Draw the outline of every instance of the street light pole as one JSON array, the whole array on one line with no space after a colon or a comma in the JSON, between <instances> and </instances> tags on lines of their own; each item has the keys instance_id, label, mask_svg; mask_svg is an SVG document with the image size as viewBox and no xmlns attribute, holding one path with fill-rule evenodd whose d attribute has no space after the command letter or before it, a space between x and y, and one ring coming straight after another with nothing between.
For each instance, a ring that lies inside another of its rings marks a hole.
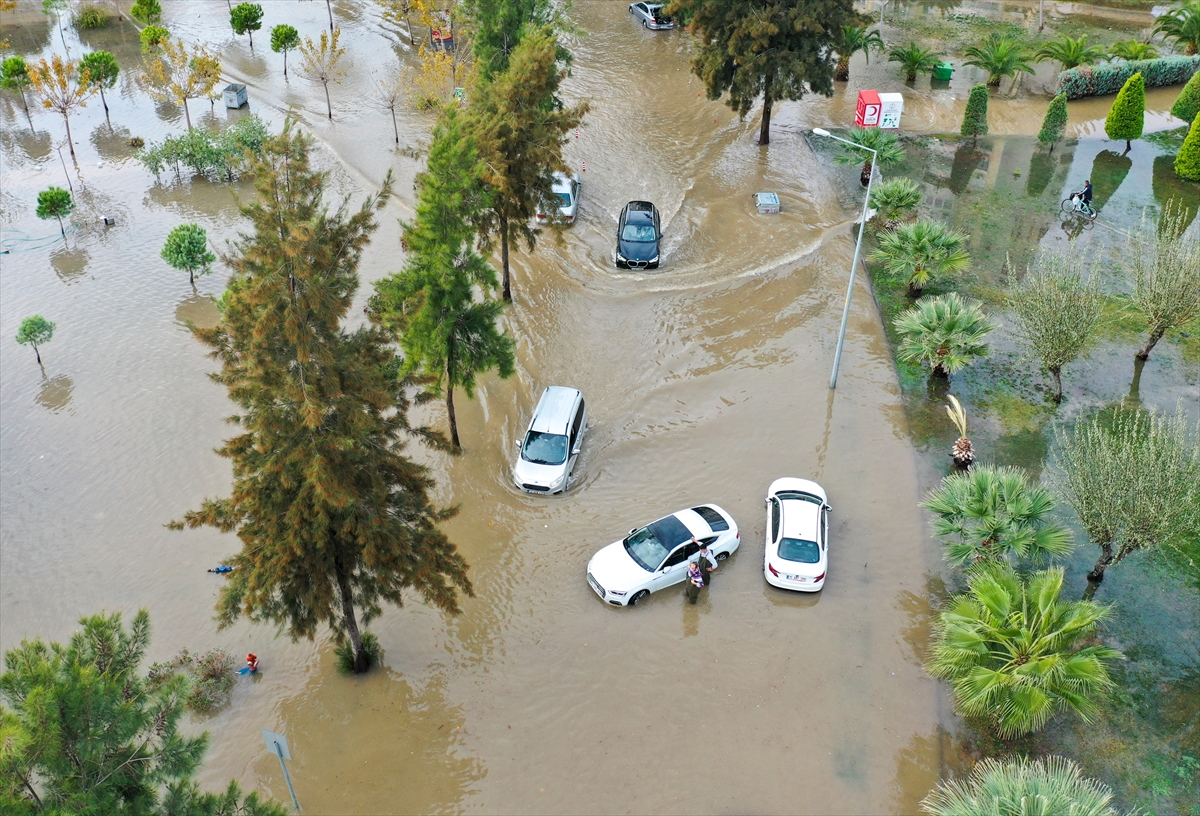
<instances>
[{"instance_id":1,"label":"street light pole","mask_svg":"<svg viewBox=\"0 0 1200 816\"><path fill-rule=\"evenodd\" d=\"M865 195L861 216L857 242L850 272L850 276L835 353L835 357L830 382L830 389L836 389L838 373L848 320L852 294L861 252L871 188L877 165L877 151L849 140L836 136L821 128L814 128L812 133L839 141L859 149L872 153L872 167Z\"/></svg>"}]
</instances>

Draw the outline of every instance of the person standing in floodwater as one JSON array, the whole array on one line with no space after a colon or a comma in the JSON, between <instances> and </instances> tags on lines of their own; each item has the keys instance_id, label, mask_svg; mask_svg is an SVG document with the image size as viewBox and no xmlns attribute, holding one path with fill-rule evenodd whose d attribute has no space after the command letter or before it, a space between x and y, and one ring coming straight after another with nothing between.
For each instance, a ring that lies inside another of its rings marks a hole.
<instances>
[{"instance_id":1,"label":"person standing in floodwater","mask_svg":"<svg viewBox=\"0 0 1200 816\"><path fill-rule=\"evenodd\" d=\"M698 567L702 574L704 586L710 587L711 583L711 575L718 567L717 561L706 543L700 543L700 548L697 557Z\"/></svg>"},{"instance_id":2,"label":"person standing in floodwater","mask_svg":"<svg viewBox=\"0 0 1200 816\"><path fill-rule=\"evenodd\" d=\"M696 604L698 600L700 592L704 585L704 576L700 569L697 561L692 561L689 565L685 587L686 596L690 604Z\"/></svg>"}]
</instances>

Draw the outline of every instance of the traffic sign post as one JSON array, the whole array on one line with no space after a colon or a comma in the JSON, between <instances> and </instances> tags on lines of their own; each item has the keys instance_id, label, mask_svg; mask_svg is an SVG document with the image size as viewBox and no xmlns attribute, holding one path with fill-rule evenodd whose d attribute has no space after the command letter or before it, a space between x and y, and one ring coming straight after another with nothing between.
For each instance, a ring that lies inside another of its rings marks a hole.
<instances>
[{"instance_id":1,"label":"traffic sign post","mask_svg":"<svg viewBox=\"0 0 1200 816\"><path fill-rule=\"evenodd\" d=\"M270 752L278 756L295 809L299 812L300 808L284 759L291 759L290 753L286 739L282 734L262 728L264 740Z\"/></svg>"}]
</instances>

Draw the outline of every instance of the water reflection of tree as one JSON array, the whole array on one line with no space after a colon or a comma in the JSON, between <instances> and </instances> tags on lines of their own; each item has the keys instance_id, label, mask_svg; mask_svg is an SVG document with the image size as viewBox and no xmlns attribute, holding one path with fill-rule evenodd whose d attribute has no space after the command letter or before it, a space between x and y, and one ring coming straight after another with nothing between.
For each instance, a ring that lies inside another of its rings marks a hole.
<instances>
[{"instance_id":1,"label":"water reflection of tree","mask_svg":"<svg viewBox=\"0 0 1200 816\"><path fill-rule=\"evenodd\" d=\"M1048 185L1053 175L1057 165L1055 154L1043 149L1035 149L1031 159L1026 184L1026 195L1031 198L1040 197Z\"/></svg>"},{"instance_id":2,"label":"water reflection of tree","mask_svg":"<svg viewBox=\"0 0 1200 816\"><path fill-rule=\"evenodd\" d=\"M68 284L76 282L85 274L89 257L86 251L80 248L75 248L63 246L50 254L50 262L56 273L63 282Z\"/></svg>"},{"instance_id":3,"label":"water reflection of tree","mask_svg":"<svg viewBox=\"0 0 1200 816\"><path fill-rule=\"evenodd\" d=\"M1183 217L1180 233L1182 235L1192 223L1200 209L1200 195L1194 183L1182 179L1174 173L1174 156L1167 154L1155 156L1152 172L1152 186L1154 197L1161 210L1165 210L1169 203L1181 210Z\"/></svg>"},{"instance_id":4,"label":"water reflection of tree","mask_svg":"<svg viewBox=\"0 0 1200 816\"><path fill-rule=\"evenodd\" d=\"M58 413L70 407L72 399L73 385L72 379L65 375L60 375L44 380L36 398L38 404L54 413Z\"/></svg>"},{"instance_id":5,"label":"water reflection of tree","mask_svg":"<svg viewBox=\"0 0 1200 816\"><path fill-rule=\"evenodd\" d=\"M128 128L124 127L114 128L108 125L100 125L92 131L89 138L101 158L108 161L118 161L128 158L132 153L129 143L132 134Z\"/></svg>"},{"instance_id":6,"label":"water reflection of tree","mask_svg":"<svg viewBox=\"0 0 1200 816\"><path fill-rule=\"evenodd\" d=\"M22 128L20 129L0 131L0 144L6 152L16 153L16 148L25 153L33 162L41 163L49 160L53 146L50 133L46 131L34 132Z\"/></svg>"},{"instance_id":7,"label":"water reflection of tree","mask_svg":"<svg viewBox=\"0 0 1200 816\"><path fill-rule=\"evenodd\" d=\"M914 734L907 745L897 753L889 813L919 813L918 804L942 776L960 776L968 771L973 765L969 752L955 742L953 735L939 725L928 735Z\"/></svg>"},{"instance_id":8,"label":"water reflection of tree","mask_svg":"<svg viewBox=\"0 0 1200 816\"><path fill-rule=\"evenodd\" d=\"M949 189L956 197L960 197L965 193L974 173L980 166L985 155L969 144L962 144L956 149L951 168L948 184Z\"/></svg>"},{"instance_id":9,"label":"water reflection of tree","mask_svg":"<svg viewBox=\"0 0 1200 816\"><path fill-rule=\"evenodd\" d=\"M1109 150L1103 150L1096 154L1094 160L1090 177L1095 193L1097 203L1111 200L1132 168L1132 160L1128 156Z\"/></svg>"},{"instance_id":10,"label":"water reflection of tree","mask_svg":"<svg viewBox=\"0 0 1200 816\"><path fill-rule=\"evenodd\" d=\"M21 24L9 26L6 21L3 39L9 42L9 52L25 57L38 57L45 51L50 44L53 28L51 17L45 16L40 19L29 19Z\"/></svg>"}]
</instances>

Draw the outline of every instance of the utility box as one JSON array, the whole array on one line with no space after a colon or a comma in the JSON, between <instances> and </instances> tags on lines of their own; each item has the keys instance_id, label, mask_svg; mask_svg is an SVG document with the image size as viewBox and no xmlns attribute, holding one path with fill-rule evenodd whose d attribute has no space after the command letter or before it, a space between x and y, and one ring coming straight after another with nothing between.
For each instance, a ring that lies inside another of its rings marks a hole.
<instances>
[{"instance_id":1,"label":"utility box","mask_svg":"<svg viewBox=\"0 0 1200 816\"><path fill-rule=\"evenodd\" d=\"M934 67L932 79L939 81L950 81L954 70L953 65L948 62L941 62Z\"/></svg>"},{"instance_id":2,"label":"utility box","mask_svg":"<svg viewBox=\"0 0 1200 816\"><path fill-rule=\"evenodd\" d=\"M881 106L879 125L880 129L899 129L900 122L903 106L903 96L899 93L884 93L878 95Z\"/></svg>"},{"instance_id":3,"label":"utility box","mask_svg":"<svg viewBox=\"0 0 1200 816\"><path fill-rule=\"evenodd\" d=\"M246 85L233 83L225 87L223 93L225 108L236 109L246 105L248 100Z\"/></svg>"},{"instance_id":4,"label":"utility box","mask_svg":"<svg viewBox=\"0 0 1200 816\"><path fill-rule=\"evenodd\" d=\"M881 109L880 95L875 90L859 90L855 118L855 125L859 127L875 127L879 125Z\"/></svg>"},{"instance_id":5,"label":"utility box","mask_svg":"<svg viewBox=\"0 0 1200 816\"><path fill-rule=\"evenodd\" d=\"M767 192L760 192L753 195L756 209L759 214L775 214L780 212L780 204L778 194Z\"/></svg>"}]
</instances>

